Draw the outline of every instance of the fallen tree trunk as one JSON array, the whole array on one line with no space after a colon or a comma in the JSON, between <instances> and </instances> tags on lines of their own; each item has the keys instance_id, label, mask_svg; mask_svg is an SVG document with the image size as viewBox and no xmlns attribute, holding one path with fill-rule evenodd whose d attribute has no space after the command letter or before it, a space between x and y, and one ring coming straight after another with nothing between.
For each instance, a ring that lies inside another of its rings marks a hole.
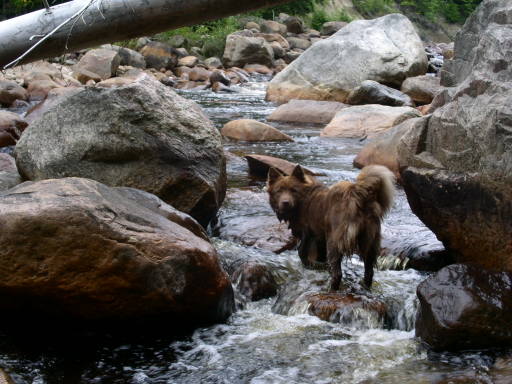
<instances>
[{"instance_id":1,"label":"fallen tree trunk","mask_svg":"<svg viewBox=\"0 0 512 384\"><path fill-rule=\"evenodd\" d=\"M61 55L66 52L147 35L194 24L260 8L286 3L291 0L76 0L49 8L50 12L45 9L0 22L0 69L14 62L41 39L45 40L20 61L15 64L20 64Z\"/></svg>"}]
</instances>

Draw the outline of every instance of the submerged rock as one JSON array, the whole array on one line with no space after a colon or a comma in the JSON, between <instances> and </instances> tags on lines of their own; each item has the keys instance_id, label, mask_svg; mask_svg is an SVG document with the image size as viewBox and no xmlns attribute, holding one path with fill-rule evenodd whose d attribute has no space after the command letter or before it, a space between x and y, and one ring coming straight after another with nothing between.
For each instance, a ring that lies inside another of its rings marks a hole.
<instances>
[{"instance_id":1,"label":"submerged rock","mask_svg":"<svg viewBox=\"0 0 512 384\"><path fill-rule=\"evenodd\" d=\"M219 132L195 103L179 96L169 88L147 76L143 76L128 85L110 88L84 88L67 96L49 108L47 112L28 127L16 148L17 164L21 174L28 180L38 180L74 176L90 178L112 186L124 186L137 188L153 193L182 211L190 214L205 226L215 214L223 200L226 186L225 162Z\"/></svg>"},{"instance_id":2,"label":"submerged rock","mask_svg":"<svg viewBox=\"0 0 512 384\"><path fill-rule=\"evenodd\" d=\"M455 264L444 268L420 284L417 291L420 304L416 322L416 335L436 350L454 350L512 346L512 331L510 327L512 320L512 273L488 271L477 266Z\"/></svg>"},{"instance_id":3,"label":"submerged rock","mask_svg":"<svg viewBox=\"0 0 512 384\"><path fill-rule=\"evenodd\" d=\"M272 297L276 295L278 290L278 284L269 266L269 265L258 263L248 261L238 266L232 275L232 279L237 289L240 293L251 301L257 301L266 298Z\"/></svg>"},{"instance_id":4,"label":"submerged rock","mask_svg":"<svg viewBox=\"0 0 512 384\"><path fill-rule=\"evenodd\" d=\"M281 103L293 99L331 100L345 102L349 93L365 80L371 80L399 87L405 78L425 74L427 69L427 60L422 43L412 24L404 15L392 14L372 20L360 20L354 21L329 38L317 42L295 61L276 76L269 85L267 92L267 100Z\"/></svg>"},{"instance_id":5,"label":"submerged rock","mask_svg":"<svg viewBox=\"0 0 512 384\"><path fill-rule=\"evenodd\" d=\"M3 272L0 281L0 308L11 314L100 322L108 321L121 322L149 317L164 318L180 323L207 323L222 320L229 316L233 307L233 292L227 275L220 266L216 251L206 238L200 237L181 225L183 221L163 212L172 212L173 208L158 200L159 210L150 208L147 197L131 198L131 194L123 193L92 180L76 178L67 178L24 183L0 194L0 265Z\"/></svg>"}]
</instances>

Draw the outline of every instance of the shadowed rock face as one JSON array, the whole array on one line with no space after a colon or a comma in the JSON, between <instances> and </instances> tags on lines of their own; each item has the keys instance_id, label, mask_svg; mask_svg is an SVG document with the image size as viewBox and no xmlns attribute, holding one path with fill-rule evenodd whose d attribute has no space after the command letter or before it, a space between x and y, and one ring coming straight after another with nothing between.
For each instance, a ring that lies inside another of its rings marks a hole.
<instances>
[{"instance_id":1,"label":"shadowed rock face","mask_svg":"<svg viewBox=\"0 0 512 384\"><path fill-rule=\"evenodd\" d=\"M512 3L504 0L485 1L468 20L455 40L455 59L446 69L443 80L455 86L451 92L442 92L432 103L442 105L431 115L423 118L403 137L398 150L398 157L402 170L402 181L413 211L432 229L448 250L456 253L458 262L472 262L488 268L512 271L512 72L509 68L512 58ZM441 104L435 101L440 97L445 98Z\"/></svg>"},{"instance_id":2,"label":"shadowed rock face","mask_svg":"<svg viewBox=\"0 0 512 384\"><path fill-rule=\"evenodd\" d=\"M292 99L331 100L345 102L349 93L365 80L373 80L380 83L399 87L405 78L425 74L427 67L427 60L421 40L416 33L412 24L404 15L393 14L372 20L358 20L351 23L327 39L319 41L312 46L302 55L273 79L269 85L267 92L268 100L282 103Z\"/></svg>"},{"instance_id":3,"label":"shadowed rock face","mask_svg":"<svg viewBox=\"0 0 512 384\"><path fill-rule=\"evenodd\" d=\"M226 319L233 307L233 294L229 278L220 266L216 251L205 236L200 225L187 215L181 213L154 196L142 191L112 188L91 180L78 178L64 178L25 183L0 194L0 308L7 313L36 315L89 321L127 321L150 317L197 323L211 322Z\"/></svg>"},{"instance_id":4,"label":"shadowed rock face","mask_svg":"<svg viewBox=\"0 0 512 384\"><path fill-rule=\"evenodd\" d=\"M436 350L446 350L471 349L512 345L512 332L510 328L512 321L512 274L505 272L494 272L485 270L480 267L461 264L454 264L443 269L419 285L417 293L420 301L420 306L416 322L416 335L420 337Z\"/></svg>"},{"instance_id":5,"label":"shadowed rock face","mask_svg":"<svg viewBox=\"0 0 512 384\"><path fill-rule=\"evenodd\" d=\"M226 185L225 163L219 132L196 104L179 96L172 90L147 76L143 76L130 84L112 88L84 88L61 99L27 129L16 147L16 161L21 174L27 179L35 181L51 178L74 177L90 178L111 186L124 186L145 190L158 196L178 209L191 215L203 225L207 225L218 209L224 197Z\"/></svg>"}]
</instances>

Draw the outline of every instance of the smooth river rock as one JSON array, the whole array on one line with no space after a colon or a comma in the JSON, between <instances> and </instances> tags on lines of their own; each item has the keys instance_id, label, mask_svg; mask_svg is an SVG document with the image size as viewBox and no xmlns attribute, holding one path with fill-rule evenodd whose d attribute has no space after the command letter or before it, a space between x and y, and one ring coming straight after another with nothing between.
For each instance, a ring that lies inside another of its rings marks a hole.
<instances>
[{"instance_id":1,"label":"smooth river rock","mask_svg":"<svg viewBox=\"0 0 512 384\"><path fill-rule=\"evenodd\" d=\"M86 87L61 99L27 128L16 148L17 165L23 177L29 180L38 180L73 176L94 179L110 186L125 186L145 190L158 196L178 209L191 215L205 226L215 214L223 200L226 186L225 162L219 132L196 104L177 95L174 91L148 76L144 75L128 85L109 88Z\"/></svg>"},{"instance_id":2,"label":"smooth river rock","mask_svg":"<svg viewBox=\"0 0 512 384\"><path fill-rule=\"evenodd\" d=\"M127 194L89 179L65 178L24 183L0 194L0 307L4 313L59 320L68 319L91 322L123 322L147 318L166 319L170 322L204 324L222 320L229 316L233 308L233 292L228 276L221 267L215 250L208 240L195 234L182 225L182 221L162 212L171 212L175 210L159 200L160 211L151 208L151 198L138 197L135 201ZM200 231L199 224L194 222L195 231Z\"/></svg>"},{"instance_id":3,"label":"smooth river rock","mask_svg":"<svg viewBox=\"0 0 512 384\"><path fill-rule=\"evenodd\" d=\"M267 100L282 103L292 99L331 100L345 102L349 93L367 79L399 87L406 78L425 74L427 69L427 59L423 45L412 24L406 17L400 14L392 14L372 20L358 20L352 22L329 38L317 42L272 80L267 91Z\"/></svg>"},{"instance_id":4,"label":"smooth river rock","mask_svg":"<svg viewBox=\"0 0 512 384\"><path fill-rule=\"evenodd\" d=\"M224 125L221 131L222 135L232 140L245 141L294 141L291 137L283 133L277 129L267 124L250 119L240 119L231 121Z\"/></svg>"},{"instance_id":5,"label":"smooth river rock","mask_svg":"<svg viewBox=\"0 0 512 384\"><path fill-rule=\"evenodd\" d=\"M281 105L272 112L267 118L268 121L277 121L295 123L328 124L340 110L349 106L343 103L328 101L304 100L295 100L295 99Z\"/></svg>"}]
</instances>

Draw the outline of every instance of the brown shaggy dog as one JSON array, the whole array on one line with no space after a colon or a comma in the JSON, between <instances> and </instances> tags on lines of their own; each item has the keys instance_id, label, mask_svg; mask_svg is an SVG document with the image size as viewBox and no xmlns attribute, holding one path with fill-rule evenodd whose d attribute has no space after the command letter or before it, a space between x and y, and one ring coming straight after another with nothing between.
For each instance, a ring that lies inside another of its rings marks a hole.
<instances>
[{"instance_id":1,"label":"brown shaggy dog","mask_svg":"<svg viewBox=\"0 0 512 384\"><path fill-rule=\"evenodd\" d=\"M317 181L314 177L305 174L302 168L298 164L290 176L283 175L273 168L269 170L267 183L270 203L279 220L288 222L293 235L299 239L302 246L311 241L315 242L317 248L326 248L331 277L330 290L338 290L342 279L341 262L342 258L357 253L363 259L365 268L364 283L370 289L373 278L373 268L380 250L381 222L384 216L391 207L393 202L395 178L392 172L383 166L373 165L363 168L355 183L342 181L328 187Z\"/></svg>"}]
</instances>

